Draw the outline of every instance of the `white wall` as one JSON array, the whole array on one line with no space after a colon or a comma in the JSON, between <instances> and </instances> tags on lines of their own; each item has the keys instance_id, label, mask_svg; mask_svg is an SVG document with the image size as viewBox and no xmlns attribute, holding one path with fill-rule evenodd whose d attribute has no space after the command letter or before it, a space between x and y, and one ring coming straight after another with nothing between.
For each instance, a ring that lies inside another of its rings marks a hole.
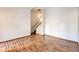
<instances>
[{"instance_id":1,"label":"white wall","mask_svg":"<svg viewBox=\"0 0 79 59\"><path fill-rule=\"evenodd\" d=\"M28 35L30 35L30 30L31 32L30 27L31 29L31 23L30 25L31 22L30 17L31 19L30 15L31 17L30 13L31 15L30 10L30 8L0 8L0 42L3 41L4 41L16 38Z\"/></svg>"},{"instance_id":2,"label":"white wall","mask_svg":"<svg viewBox=\"0 0 79 59\"><path fill-rule=\"evenodd\" d=\"M79 38L78 37L79 33L78 35L78 8L64 8L58 7L60 8L55 7L57 8L53 7L55 8L45 8L45 34L57 37L66 39L74 41L78 41Z\"/></svg>"}]
</instances>

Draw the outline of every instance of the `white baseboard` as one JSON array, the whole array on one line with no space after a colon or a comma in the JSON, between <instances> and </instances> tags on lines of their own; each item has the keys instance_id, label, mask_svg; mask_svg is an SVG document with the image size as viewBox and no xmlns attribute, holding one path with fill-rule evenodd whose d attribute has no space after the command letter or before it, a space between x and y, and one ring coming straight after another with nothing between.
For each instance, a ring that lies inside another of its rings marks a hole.
<instances>
[{"instance_id":1,"label":"white baseboard","mask_svg":"<svg viewBox=\"0 0 79 59\"><path fill-rule=\"evenodd\" d=\"M77 42L79 43L79 41L77 40L71 40L64 37L54 35L46 34L47 35L59 38L66 40Z\"/></svg>"}]
</instances>

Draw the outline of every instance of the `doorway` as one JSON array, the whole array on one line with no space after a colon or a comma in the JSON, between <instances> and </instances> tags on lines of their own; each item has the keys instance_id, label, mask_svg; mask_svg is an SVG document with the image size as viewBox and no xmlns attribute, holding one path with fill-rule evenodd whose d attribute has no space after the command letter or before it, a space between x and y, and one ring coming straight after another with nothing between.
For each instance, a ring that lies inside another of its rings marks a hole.
<instances>
[{"instance_id":1,"label":"doorway","mask_svg":"<svg viewBox=\"0 0 79 59\"><path fill-rule=\"evenodd\" d=\"M40 8L34 7L36 8L32 8L31 11L31 34L43 34L44 31L43 26L43 10L44 9Z\"/></svg>"}]
</instances>

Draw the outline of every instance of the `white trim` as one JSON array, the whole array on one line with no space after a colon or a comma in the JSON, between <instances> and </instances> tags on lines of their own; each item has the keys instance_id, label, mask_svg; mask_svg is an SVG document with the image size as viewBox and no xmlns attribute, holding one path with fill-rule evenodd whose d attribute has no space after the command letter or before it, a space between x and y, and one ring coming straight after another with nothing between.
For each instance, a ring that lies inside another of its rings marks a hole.
<instances>
[{"instance_id":1,"label":"white trim","mask_svg":"<svg viewBox=\"0 0 79 59\"><path fill-rule=\"evenodd\" d=\"M79 46L79 42L78 40L78 44Z\"/></svg>"},{"instance_id":2,"label":"white trim","mask_svg":"<svg viewBox=\"0 0 79 59\"><path fill-rule=\"evenodd\" d=\"M66 38L61 37L48 34L44 34L46 35L59 38L66 40L73 41L74 42L78 42L79 45L79 41L74 40L70 40Z\"/></svg>"}]
</instances>

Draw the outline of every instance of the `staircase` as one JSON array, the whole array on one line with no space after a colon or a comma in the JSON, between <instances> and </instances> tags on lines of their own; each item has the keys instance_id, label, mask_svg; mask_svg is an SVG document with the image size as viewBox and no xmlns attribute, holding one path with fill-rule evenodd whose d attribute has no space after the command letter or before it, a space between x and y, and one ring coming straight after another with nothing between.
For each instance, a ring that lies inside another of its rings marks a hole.
<instances>
[{"instance_id":1,"label":"staircase","mask_svg":"<svg viewBox=\"0 0 79 59\"><path fill-rule=\"evenodd\" d=\"M42 23L41 18L42 14L42 10L41 10L38 8L33 8L31 14L32 15L31 18L32 16L31 20L32 18L31 25L31 33L35 33L34 32L36 33L36 28Z\"/></svg>"},{"instance_id":2,"label":"staircase","mask_svg":"<svg viewBox=\"0 0 79 59\"><path fill-rule=\"evenodd\" d=\"M38 21L33 25L32 23L31 32L32 34L36 29L42 22Z\"/></svg>"}]
</instances>

